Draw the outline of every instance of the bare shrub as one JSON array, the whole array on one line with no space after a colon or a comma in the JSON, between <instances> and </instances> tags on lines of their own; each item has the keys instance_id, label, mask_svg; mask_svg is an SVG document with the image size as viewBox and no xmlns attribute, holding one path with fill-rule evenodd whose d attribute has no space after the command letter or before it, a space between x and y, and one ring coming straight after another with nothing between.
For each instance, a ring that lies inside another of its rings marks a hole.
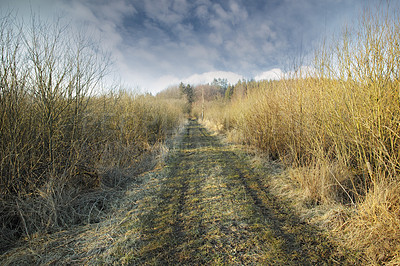
<instances>
[{"instance_id":1,"label":"bare shrub","mask_svg":"<svg viewBox=\"0 0 400 266\"><path fill-rule=\"evenodd\" d=\"M325 41L316 52L314 67L315 71L309 75L298 72L278 81L241 82L235 85L232 100L223 107L216 110L211 117L215 124L230 125L225 128L239 141L262 150L272 159L279 159L294 169L291 174L292 178L303 189L308 201L314 204L335 202L351 206L356 209L356 213L347 217L346 239L351 239L352 247L359 247L366 252L372 263L394 263L399 261L398 246L399 237L395 232L398 228L400 217L392 212L398 201L396 193L399 182L400 168L399 146L400 142L400 101L399 97L400 41L398 6L389 3L386 7L382 2L380 6L365 10L358 23L351 27L345 27L342 33L329 44ZM339 234L344 232L339 227Z\"/></svg>"},{"instance_id":2,"label":"bare shrub","mask_svg":"<svg viewBox=\"0 0 400 266\"><path fill-rule=\"evenodd\" d=\"M0 249L8 247L20 236L30 237L37 232L50 232L75 224L98 222L110 201L110 196L141 171L152 168L152 153L157 152L157 143L162 142L182 121L182 110L179 104L149 95L143 96L121 92L93 96L93 91L99 87L110 66L110 59L85 33L75 32L61 20L46 22L33 15L29 25L22 24L10 14L0 20L0 50L1 54L0 81L0 225Z\"/></svg>"}]
</instances>

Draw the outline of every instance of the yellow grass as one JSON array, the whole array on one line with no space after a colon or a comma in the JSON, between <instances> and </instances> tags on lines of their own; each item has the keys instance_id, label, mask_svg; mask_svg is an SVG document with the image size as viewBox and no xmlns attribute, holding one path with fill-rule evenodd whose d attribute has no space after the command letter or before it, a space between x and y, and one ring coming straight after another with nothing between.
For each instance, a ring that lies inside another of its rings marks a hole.
<instances>
[{"instance_id":1,"label":"yellow grass","mask_svg":"<svg viewBox=\"0 0 400 266\"><path fill-rule=\"evenodd\" d=\"M338 235L343 235L343 243L350 243L352 247L363 251L371 263L395 263L399 261L399 229L400 217L398 213L400 175L400 60L400 26L397 7L367 9L354 28L346 27L340 36L329 45L325 43L316 53L314 68L317 72L305 78L303 73L278 81L266 81L241 83L235 86L235 92L231 101L210 109L209 122L215 124L233 140L244 143L261 150L272 159L279 159L293 169L289 175L302 189L307 201L316 204L328 204L337 203L350 206L357 211L346 219L345 227L336 228Z\"/></svg>"}]
</instances>

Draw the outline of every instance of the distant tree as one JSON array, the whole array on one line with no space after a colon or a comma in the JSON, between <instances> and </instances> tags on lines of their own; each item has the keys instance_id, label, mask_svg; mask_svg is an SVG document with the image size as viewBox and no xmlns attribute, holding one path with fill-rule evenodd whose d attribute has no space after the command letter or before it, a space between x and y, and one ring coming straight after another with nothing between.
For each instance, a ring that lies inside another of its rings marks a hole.
<instances>
[{"instance_id":1,"label":"distant tree","mask_svg":"<svg viewBox=\"0 0 400 266\"><path fill-rule=\"evenodd\" d=\"M224 96L228 87L228 83L227 79L223 79L219 78L218 79L214 78L213 83L212 81L211 85L218 88L219 90L221 95Z\"/></svg>"},{"instance_id":2,"label":"distant tree","mask_svg":"<svg viewBox=\"0 0 400 266\"><path fill-rule=\"evenodd\" d=\"M194 89L191 85L187 84L186 86L181 82L179 86L181 93L185 95L187 99L187 113L190 114L192 109L192 105L195 100L195 96Z\"/></svg>"},{"instance_id":3,"label":"distant tree","mask_svg":"<svg viewBox=\"0 0 400 266\"><path fill-rule=\"evenodd\" d=\"M225 98L226 100L230 100L231 99L233 94L234 94L234 89L235 89L234 85L229 85L226 91L225 92Z\"/></svg>"},{"instance_id":4,"label":"distant tree","mask_svg":"<svg viewBox=\"0 0 400 266\"><path fill-rule=\"evenodd\" d=\"M182 82L179 87L181 91L186 97L189 104L192 104L194 102L195 98L194 90L192 86L188 84L188 85L185 86Z\"/></svg>"},{"instance_id":5,"label":"distant tree","mask_svg":"<svg viewBox=\"0 0 400 266\"><path fill-rule=\"evenodd\" d=\"M239 80L237 84L235 85L234 90L234 97L244 97L247 93L248 86L247 81L243 79L244 80Z\"/></svg>"}]
</instances>

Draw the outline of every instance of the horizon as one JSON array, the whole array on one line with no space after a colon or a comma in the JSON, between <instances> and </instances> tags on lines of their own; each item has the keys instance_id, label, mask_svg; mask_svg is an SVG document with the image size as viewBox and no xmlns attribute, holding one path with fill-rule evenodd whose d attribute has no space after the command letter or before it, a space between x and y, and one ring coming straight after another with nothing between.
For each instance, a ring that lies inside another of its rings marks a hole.
<instances>
[{"instance_id":1,"label":"horizon","mask_svg":"<svg viewBox=\"0 0 400 266\"><path fill-rule=\"evenodd\" d=\"M113 60L113 73L108 77L109 81L117 80L130 87L154 94L164 89L182 82L196 85L210 83L215 78L227 79L232 85L241 79L252 80L274 79L292 70L291 65L296 60L301 60L299 66L308 67L315 49L323 38L328 38L342 29L343 25L351 23L366 5L378 1L346 0L331 0L319 1L315 0L255 1L232 0L228 1L150 0L146 1L132 0L105 1L59 0L25 0L19 1L3 0L0 4L1 10L11 10L17 12L17 17L26 18L33 12L50 21L54 17L61 14L78 30L84 27L92 35L98 39L102 47L109 52Z\"/></svg>"}]
</instances>

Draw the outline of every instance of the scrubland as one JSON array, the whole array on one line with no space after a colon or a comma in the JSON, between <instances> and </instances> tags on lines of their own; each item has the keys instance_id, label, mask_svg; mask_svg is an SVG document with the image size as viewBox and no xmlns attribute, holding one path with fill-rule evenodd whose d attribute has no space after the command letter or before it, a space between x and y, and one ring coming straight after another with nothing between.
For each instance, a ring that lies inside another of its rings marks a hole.
<instances>
[{"instance_id":1,"label":"scrubland","mask_svg":"<svg viewBox=\"0 0 400 266\"><path fill-rule=\"evenodd\" d=\"M36 234L53 232L76 225L98 222L112 199L122 187L142 171L152 167L154 154L158 152L163 142L183 120L182 100L167 100L148 95L141 95L126 91L119 87L111 90L101 85L112 67L109 58L87 34L72 32L64 22L48 23L34 16L29 24L23 24L10 13L0 20L0 160L0 251L11 247L20 239L32 239Z\"/></svg>"},{"instance_id":2,"label":"scrubland","mask_svg":"<svg viewBox=\"0 0 400 266\"><path fill-rule=\"evenodd\" d=\"M400 21L395 9L378 8L364 11L358 22L343 29L342 33L330 40L325 40L316 51L312 71L306 73L299 70L276 81L258 81L240 82L230 89L230 95L207 104L205 124L226 134L228 139L257 149L270 159L279 161L287 167L287 175L300 191L294 200L301 201L303 205L313 209L327 207L323 223L342 244L362 252L370 264L400 264L400 177L400 83L399 79L400 61Z\"/></svg>"},{"instance_id":3,"label":"scrubland","mask_svg":"<svg viewBox=\"0 0 400 266\"><path fill-rule=\"evenodd\" d=\"M324 227L332 239L362 254L368 264L400 264L400 47L400 25L397 9L378 9L366 10L356 24L346 27L336 37L322 41L309 72L301 68L275 81L242 81L229 86L217 79L214 84L195 87L191 107L178 88L169 88L156 96L135 94L120 89L105 93L96 92L110 67L107 55L99 56L99 48L80 35L71 36L66 27L46 24L34 19L31 29L18 24L10 14L1 20L0 42L1 54L0 85L0 249L5 251L19 239L33 239L37 234L53 232L76 225L89 224L100 221L112 198L137 175L154 166L154 155L162 148L162 144L184 120L184 111L188 110L210 128L225 134L228 140L241 144L261 154L262 159L254 158L255 165L260 165L267 160L283 167L284 171L276 180L268 181L271 193L291 199L305 219L309 219Z\"/></svg>"}]
</instances>

